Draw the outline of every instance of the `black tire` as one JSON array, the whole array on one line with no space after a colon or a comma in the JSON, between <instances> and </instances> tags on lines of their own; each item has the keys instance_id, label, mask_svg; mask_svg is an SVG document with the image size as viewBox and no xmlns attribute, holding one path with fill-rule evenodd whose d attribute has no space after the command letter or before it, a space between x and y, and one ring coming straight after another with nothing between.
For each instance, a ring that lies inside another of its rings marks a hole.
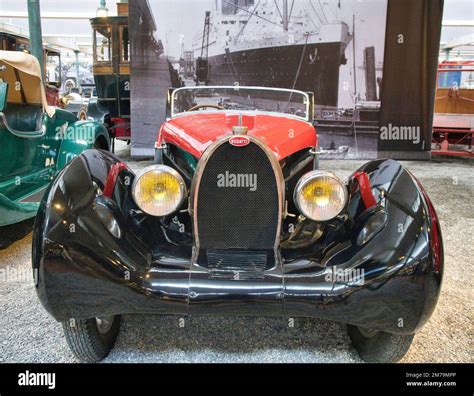
<instances>
[{"instance_id":1,"label":"black tire","mask_svg":"<svg viewBox=\"0 0 474 396\"><path fill-rule=\"evenodd\" d=\"M105 139L101 136L100 135L94 143L93 148L98 150L102 150L109 151L109 148L107 143Z\"/></svg>"},{"instance_id":2,"label":"black tire","mask_svg":"<svg viewBox=\"0 0 474 396\"><path fill-rule=\"evenodd\" d=\"M106 331L99 331L98 320L95 318L84 320L78 320L72 319L62 324L66 340L70 349L79 360L86 363L92 363L99 362L107 356L113 347L119 332L121 319L121 315L116 315L110 318L110 328Z\"/></svg>"},{"instance_id":3,"label":"black tire","mask_svg":"<svg viewBox=\"0 0 474 396\"><path fill-rule=\"evenodd\" d=\"M347 325L348 329L348 333L352 341L354 347L364 361L371 363L393 363L398 361L403 358L411 346L415 334L407 335L402 335L394 334L378 331L371 331L352 325Z\"/></svg>"}]
</instances>

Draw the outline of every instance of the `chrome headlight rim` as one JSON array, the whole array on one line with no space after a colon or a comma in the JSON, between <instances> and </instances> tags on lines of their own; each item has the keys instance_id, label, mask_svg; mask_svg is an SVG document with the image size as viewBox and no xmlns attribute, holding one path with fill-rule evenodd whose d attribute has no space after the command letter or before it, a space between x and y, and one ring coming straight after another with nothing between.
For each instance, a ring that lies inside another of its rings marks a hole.
<instances>
[{"instance_id":1,"label":"chrome headlight rim","mask_svg":"<svg viewBox=\"0 0 474 396\"><path fill-rule=\"evenodd\" d=\"M343 212L347 205L349 196L347 187L343 182L334 172L322 170L313 170L303 175L297 183L294 190L293 196L293 200L299 212L305 217L314 221L323 222L329 221L337 217ZM299 197L301 197L301 192L308 182L321 177L327 177L331 178L337 182L341 186L343 193L343 199L344 203L341 207L340 211L335 215L329 218L323 219L315 219L308 215L305 211L301 206L299 201Z\"/></svg>"},{"instance_id":2,"label":"chrome headlight rim","mask_svg":"<svg viewBox=\"0 0 474 396\"><path fill-rule=\"evenodd\" d=\"M163 217L168 216L174 213L181 207L185 200L187 195L187 188L183 178L179 172L172 168L166 165L160 164L157 164L146 167L137 173L134 180L132 184L132 196L135 203L143 212L151 216L158 217ZM159 215L148 212L141 207L138 202L136 194L136 188L138 183L142 177L146 174L150 172L157 172L166 172L170 174L177 179L179 185L180 191L180 198L179 202L172 211L167 214Z\"/></svg>"}]
</instances>

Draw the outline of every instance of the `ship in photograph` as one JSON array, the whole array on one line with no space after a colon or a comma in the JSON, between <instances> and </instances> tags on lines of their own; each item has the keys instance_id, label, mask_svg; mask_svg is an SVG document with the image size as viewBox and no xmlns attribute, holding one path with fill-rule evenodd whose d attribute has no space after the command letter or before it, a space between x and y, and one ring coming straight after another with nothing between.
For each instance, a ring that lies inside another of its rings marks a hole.
<instances>
[{"instance_id":1,"label":"ship in photograph","mask_svg":"<svg viewBox=\"0 0 474 396\"><path fill-rule=\"evenodd\" d=\"M214 85L235 85L252 86L261 85L269 87L288 88L314 92L316 105L333 106L338 105L339 74L340 66L346 63L345 51L351 39L347 24L338 19L340 5L335 2L325 3L303 0L298 1L278 0L221 0L216 2L216 11L206 13L202 35L195 38L193 48L197 62L196 74L198 83Z\"/></svg>"}]
</instances>

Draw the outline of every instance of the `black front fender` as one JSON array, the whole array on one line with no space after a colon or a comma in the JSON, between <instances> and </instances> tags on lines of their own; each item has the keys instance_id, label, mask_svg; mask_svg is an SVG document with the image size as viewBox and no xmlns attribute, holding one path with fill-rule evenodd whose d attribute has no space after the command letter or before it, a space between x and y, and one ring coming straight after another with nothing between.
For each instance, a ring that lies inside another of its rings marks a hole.
<instances>
[{"instance_id":1,"label":"black front fender","mask_svg":"<svg viewBox=\"0 0 474 396\"><path fill-rule=\"evenodd\" d=\"M106 229L94 211L94 202L104 189L109 171L112 165L121 161L112 154L101 150L88 150L72 161L56 178L45 195L38 212L34 227L32 261L38 295L43 305L53 317L61 321L72 317L83 318L106 314L112 314L123 311L124 306L123 301L131 300L141 307L146 306L146 299L141 303L140 298L145 294L141 287L142 281L137 274L150 267L150 248L133 233L133 224L122 224L124 233L120 239L114 238ZM117 183L114 193L114 198L118 203L129 202L127 185L133 181L133 173L125 172Z\"/></svg>"},{"instance_id":2,"label":"black front fender","mask_svg":"<svg viewBox=\"0 0 474 396\"><path fill-rule=\"evenodd\" d=\"M397 161L381 159L369 162L356 172L367 172L373 192L379 204L382 199L388 218L385 228L365 245L359 247L357 240L360 230L357 225L357 219L363 216L366 209L354 175L349 182L350 197L349 216L355 223L350 242L329 252L325 264L333 269L333 273L349 268L355 268L365 270L364 284L360 286L348 286L341 282L335 282L333 292L336 309L330 315L348 317L348 322L361 326L398 333L412 333L424 325L435 309L440 291L444 267L442 237L438 217L426 192L417 179Z\"/></svg>"}]
</instances>

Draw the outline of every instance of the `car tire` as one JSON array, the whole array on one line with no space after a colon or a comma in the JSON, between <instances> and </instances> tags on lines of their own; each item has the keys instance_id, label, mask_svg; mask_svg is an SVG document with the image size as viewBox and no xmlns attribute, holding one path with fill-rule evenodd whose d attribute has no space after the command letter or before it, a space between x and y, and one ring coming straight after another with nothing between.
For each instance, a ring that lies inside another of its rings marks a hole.
<instances>
[{"instance_id":1,"label":"car tire","mask_svg":"<svg viewBox=\"0 0 474 396\"><path fill-rule=\"evenodd\" d=\"M348 329L348 333L352 341L354 347L360 356L365 362L374 363L391 363L396 362L403 358L411 346L415 334L407 335L392 334L380 331L375 331L364 329L360 327L352 325L347 325Z\"/></svg>"},{"instance_id":2,"label":"car tire","mask_svg":"<svg viewBox=\"0 0 474 396\"><path fill-rule=\"evenodd\" d=\"M119 332L121 319L120 314L115 316L100 318L95 318L84 320L80 320L72 319L62 324L66 340L70 349L73 353L81 362L90 363L99 362L107 356L113 347Z\"/></svg>"},{"instance_id":3,"label":"car tire","mask_svg":"<svg viewBox=\"0 0 474 396\"><path fill-rule=\"evenodd\" d=\"M94 141L93 149L109 151L109 149L108 145L105 140L101 135L100 138L99 136L95 142Z\"/></svg>"}]
</instances>

